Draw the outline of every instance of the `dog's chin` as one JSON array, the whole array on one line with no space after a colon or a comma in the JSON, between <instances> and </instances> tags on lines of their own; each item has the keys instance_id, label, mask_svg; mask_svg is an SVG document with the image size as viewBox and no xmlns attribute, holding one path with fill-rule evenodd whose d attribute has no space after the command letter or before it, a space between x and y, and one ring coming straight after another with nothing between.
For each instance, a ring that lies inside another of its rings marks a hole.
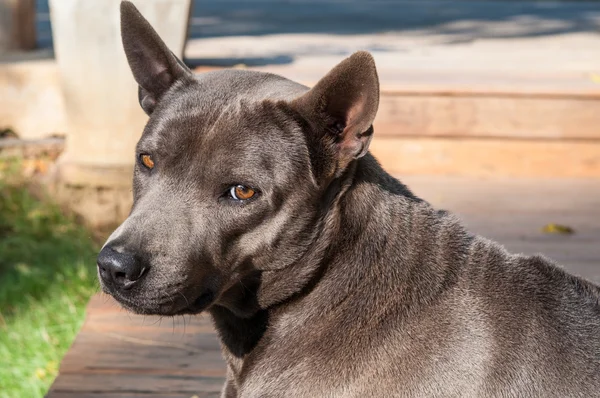
<instances>
[{"instance_id":1,"label":"dog's chin","mask_svg":"<svg viewBox=\"0 0 600 398\"><path fill-rule=\"evenodd\" d=\"M186 315L194 315L199 314L207 310L214 302L216 295L213 291L207 291L201 294L192 301L183 299L181 295L182 300L171 301L168 303L162 303L158 304L150 300L146 300L142 298L132 299L134 298L125 297L120 294L104 290L111 296L125 309L136 314L147 315L169 316Z\"/></svg>"},{"instance_id":2,"label":"dog's chin","mask_svg":"<svg viewBox=\"0 0 600 398\"><path fill-rule=\"evenodd\" d=\"M216 295L211 291L207 291L201 295L189 305L188 305L180 310L175 312L172 314L164 314L167 315L180 315L189 314L193 315L198 314L207 310L211 306L215 299Z\"/></svg>"}]
</instances>

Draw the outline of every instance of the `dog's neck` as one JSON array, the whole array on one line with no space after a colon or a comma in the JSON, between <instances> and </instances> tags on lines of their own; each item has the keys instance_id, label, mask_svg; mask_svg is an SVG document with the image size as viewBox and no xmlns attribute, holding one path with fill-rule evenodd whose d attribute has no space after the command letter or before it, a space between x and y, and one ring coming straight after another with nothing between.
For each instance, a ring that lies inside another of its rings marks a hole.
<instances>
[{"instance_id":1,"label":"dog's neck","mask_svg":"<svg viewBox=\"0 0 600 398\"><path fill-rule=\"evenodd\" d=\"M276 271L258 271L246 275L239 285L235 285L228 293L230 305L224 306L214 306L209 310L223 344L234 357L241 357L252 350L266 329L269 319L269 313L276 307L295 298L307 294L322 276L326 268L326 259L328 250L339 227L340 213L336 211L345 193L351 186L357 170L356 162L348 168L347 172L329 183L323 197L323 210L316 236L312 244L302 257L287 267ZM283 284L286 288L282 289Z\"/></svg>"},{"instance_id":2,"label":"dog's neck","mask_svg":"<svg viewBox=\"0 0 600 398\"><path fill-rule=\"evenodd\" d=\"M357 302L368 300L382 300L381 297L364 297L364 292L386 296L386 292L375 292L359 285L369 283L375 278L388 278L382 285L389 284L389 289L400 295L405 295L407 308L418 302L430 301L432 297L424 297L419 289L425 292L440 292L440 287L449 280L446 270L439 271L441 259L424 260L421 246L435 233L425 221L434 223L438 214L424 202L413 195L406 187L383 171L371 155L367 155L356 163L350 171L331 184L328 209L323 218L320 233L312 246L299 261L282 270L256 273L244 281L241 295L237 300L240 307L233 311L220 306L213 307L211 313L223 344L232 356L240 358L252 351L265 331L271 316L289 304L315 295L313 302L323 306L319 311L328 311L357 292L362 296ZM386 219L373 219L377 209L386 208ZM422 272L436 276L423 281L414 277ZM433 270L426 270L420 265L424 263ZM393 241L388 242L389 234L393 234ZM420 236L409 236L416 230ZM419 215L410 212L426 212ZM423 220L414 222L413 218Z\"/></svg>"}]
</instances>

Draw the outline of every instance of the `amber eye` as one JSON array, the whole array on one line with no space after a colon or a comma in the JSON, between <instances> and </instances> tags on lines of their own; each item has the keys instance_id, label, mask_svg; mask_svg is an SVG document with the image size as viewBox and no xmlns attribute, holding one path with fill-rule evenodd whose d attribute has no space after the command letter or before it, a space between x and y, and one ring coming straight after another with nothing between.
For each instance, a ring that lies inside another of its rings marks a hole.
<instances>
[{"instance_id":1,"label":"amber eye","mask_svg":"<svg viewBox=\"0 0 600 398\"><path fill-rule=\"evenodd\" d=\"M151 156L146 154L142 154L140 157L142 162L145 167L149 169L153 169L154 167L154 162L151 157Z\"/></svg>"},{"instance_id":2,"label":"amber eye","mask_svg":"<svg viewBox=\"0 0 600 398\"><path fill-rule=\"evenodd\" d=\"M256 192L251 188L241 185L237 185L232 187L231 187L229 192L231 197L236 200L241 201L247 200L253 198Z\"/></svg>"}]
</instances>

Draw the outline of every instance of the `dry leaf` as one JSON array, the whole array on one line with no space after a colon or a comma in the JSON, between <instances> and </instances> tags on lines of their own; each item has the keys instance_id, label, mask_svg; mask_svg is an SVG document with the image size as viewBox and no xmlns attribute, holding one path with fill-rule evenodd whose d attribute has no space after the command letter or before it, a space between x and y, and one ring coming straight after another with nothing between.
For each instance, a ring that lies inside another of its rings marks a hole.
<instances>
[{"instance_id":1,"label":"dry leaf","mask_svg":"<svg viewBox=\"0 0 600 398\"><path fill-rule=\"evenodd\" d=\"M551 223L546 225L542 228L542 233L553 234L572 234L575 232L574 231L571 227L563 225Z\"/></svg>"}]
</instances>

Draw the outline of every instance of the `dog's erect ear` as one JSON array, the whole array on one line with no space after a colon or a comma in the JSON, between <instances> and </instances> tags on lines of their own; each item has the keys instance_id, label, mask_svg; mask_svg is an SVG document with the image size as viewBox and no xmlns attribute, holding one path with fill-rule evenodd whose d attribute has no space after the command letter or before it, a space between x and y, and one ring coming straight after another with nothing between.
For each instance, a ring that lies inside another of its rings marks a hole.
<instances>
[{"instance_id":1,"label":"dog's erect ear","mask_svg":"<svg viewBox=\"0 0 600 398\"><path fill-rule=\"evenodd\" d=\"M338 168L344 168L351 160L364 156L367 151L373 132L372 125L379 105L379 83L374 60L369 53L362 51L353 54L335 67L310 90L300 98L294 100L293 105L318 131L328 143L333 143L335 154L338 158Z\"/></svg>"},{"instance_id":2,"label":"dog's erect ear","mask_svg":"<svg viewBox=\"0 0 600 398\"><path fill-rule=\"evenodd\" d=\"M121 18L121 35L126 56L135 79L139 85L139 103L146 113L150 115L163 94L178 80L187 75L191 75L191 71L170 51L154 29L130 1L122 1L120 6Z\"/></svg>"}]
</instances>

